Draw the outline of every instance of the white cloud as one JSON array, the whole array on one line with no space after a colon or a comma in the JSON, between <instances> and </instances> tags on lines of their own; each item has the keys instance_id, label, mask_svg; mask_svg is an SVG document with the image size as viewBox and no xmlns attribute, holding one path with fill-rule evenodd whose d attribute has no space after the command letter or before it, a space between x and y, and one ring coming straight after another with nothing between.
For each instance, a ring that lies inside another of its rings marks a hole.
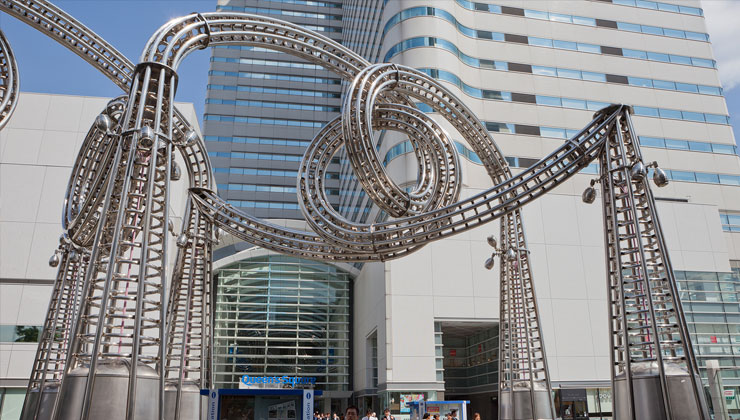
<instances>
[{"instance_id":1,"label":"white cloud","mask_svg":"<svg viewBox=\"0 0 740 420\"><path fill-rule=\"evenodd\" d=\"M740 47L738 43L740 39L740 26L738 22L740 18L740 1L734 0L701 0L707 25L707 29L711 39L715 56L718 63L719 73L723 87L728 91L740 85Z\"/></svg>"}]
</instances>

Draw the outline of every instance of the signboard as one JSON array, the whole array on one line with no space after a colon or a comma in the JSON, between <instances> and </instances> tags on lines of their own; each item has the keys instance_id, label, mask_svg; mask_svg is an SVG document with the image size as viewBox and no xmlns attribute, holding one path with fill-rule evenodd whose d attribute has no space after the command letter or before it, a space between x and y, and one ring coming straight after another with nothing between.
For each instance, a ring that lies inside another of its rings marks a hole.
<instances>
[{"instance_id":1,"label":"signboard","mask_svg":"<svg viewBox=\"0 0 740 420\"><path fill-rule=\"evenodd\" d=\"M733 389L725 389L723 393L725 397L728 401L736 399L735 398L735 390Z\"/></svg>"},{"instance_id":2,"label":"signboard","mask_svg":"<svg viewBox=\"0 0 740 420\"><path fill-rule=\"evenodd\" d=\"M400 394L400 413L410 413L411 409L406 403L424 401L424 394Z\"/></svg>"},{"instance_id":3,"label":"signboard","mask_svg":"<svg viewBox=\"0 0 740 420\"><path fill-rule=\"evenodd\" d=\"M281 376L258 376L242 375L239 385L239 389L268 388L281 388L312 387L315 385L317 378L313 377Z\"/></svg>"},{"instance_id":4,"label":"signboard","mask_svg":"<svg viewBox=\"0 0 740 420\"><path fill-rule=\"evenodd\" d=\"M456 355L456 349L452 349L449 351L449 355L452 357L455 357Z\"/></svg>"},{"instance_id":5,"label":"signboard","mask_svg":"<svg viewBox=\"0 0 740 420\"><path fill-rule=\"evenodd\" d=\"M303 399L302 404L303 408L302 413L302 420L313 420L313 414L314 410L313 401L313 390L303 390Z\"/></svg>"},{"instance_id":6,"label":"signboard","mask_svg":"<svg viewBox=\"0 0 740 420\"><path fill-rule=\"evenodd\" d=\"M560 389L560 397L561 401L574 402L583 402L587 401L587 393L585 389Z\"/></svg>"},{"instance_id":7,"label":"signboard","mask_svg":"<svg viewBox=\"0 0 740 420\"><path fill-rule=\"evenodd\" d=\"M218 391L214 390L210 390L209 394L208 413L208 420L217 420L218 412Z\"/></svg>"}]
</instances>

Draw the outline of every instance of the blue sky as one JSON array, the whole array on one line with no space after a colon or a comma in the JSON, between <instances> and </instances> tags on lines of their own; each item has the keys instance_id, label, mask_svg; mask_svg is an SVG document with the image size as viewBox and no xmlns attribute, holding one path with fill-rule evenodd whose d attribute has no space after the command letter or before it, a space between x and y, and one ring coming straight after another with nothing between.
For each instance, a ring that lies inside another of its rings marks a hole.
<instances>
[{"instance_id":1,"label":"blue sky","mask_svg":"<svg viewBox=\"0 0 740 420\"><path fill-rule=\"evenodd\" d=\"M5 33L16 55L20 74L22 91L108 97L117 96L123 93L120 89L77 56L42 34L10 16L0 13L0 27ZM105 39L135 63L151 34L169 19L190 13L215 10L216 0L58 0L54 3ZM735 133L740 135L740 51L737 47L737 41L740 37L740 25L735 24L740 17L740 1L726 0L702 0L702 6L705 10L709 31L713 44ZM183 63L179 70L179 84L176 100L194 103L198 115L202 116L205 98L210 51L205 50L192 53Z\"/></svg>"}]
</instances>

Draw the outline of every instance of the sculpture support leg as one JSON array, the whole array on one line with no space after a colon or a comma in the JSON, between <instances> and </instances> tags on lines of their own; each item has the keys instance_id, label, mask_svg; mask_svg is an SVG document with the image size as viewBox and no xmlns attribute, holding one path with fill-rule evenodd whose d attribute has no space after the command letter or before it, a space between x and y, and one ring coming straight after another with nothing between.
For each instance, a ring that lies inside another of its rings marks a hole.
<instances>
[{"instance_id":1,"label":"sculpture support leg","mask_svg":"<svg viewBox=\"0 0 740 420\"><path fill-rule=\"evenodd\" d=\"M520 212L517 210L501 218L501 237L502 253L500 275L501 300L499 336L499 418L503 420L522 420L555 419L555 413L544 344L542 337L538 311L526 240Z\"/></svg>"},{"instance_id":2,"label":"sculpture support leg","mask_svg":"<svg viewBox=\"0 0 740 420\"><path fill-rule=\"evenodd\" d=\"M87 267L88 257L83 251L66 242L64 236L60 248L61 259L56 280L53 287L46 318L40 334L38 347L31 374L21 417L23 420L50 419L54 404L58 395L58 388L61 381L68 350L72 325L77 315L84 276Z\"/></svg>"},{"instance_id":3,"label":"sculpture support leg","mask_svg":"<svg viewBox=\"0 0 740 420\"><path fill-rule=\"evenodd\" d=\"M615 420L655 419L709 419L702 388L672 269L645 169L631 122L628 108L622 107L619 117L614 122L600 158L603 209L606 238L606 255L612 338L612 376ZM615 111L608 108L601 112Z\"/></svg>"},{"instance_id":4,"label":"sculpture support leg","mask_svg":"<svg viewBox=\"0 0 740 420\"><path fill-rule=\"evenodd\" d=\"M178 239L178 250L169 300L171 305L168 317L168 351L166 361L166 389L164 401L167 409L167 419L198 419L201 411L199 390L209 385L206 376L210 359L207 352L209 333L211 274L211 243L213 239L212 225L208 219L198 211L189 198L182 232Z\"/></svg>"}]
</instances>

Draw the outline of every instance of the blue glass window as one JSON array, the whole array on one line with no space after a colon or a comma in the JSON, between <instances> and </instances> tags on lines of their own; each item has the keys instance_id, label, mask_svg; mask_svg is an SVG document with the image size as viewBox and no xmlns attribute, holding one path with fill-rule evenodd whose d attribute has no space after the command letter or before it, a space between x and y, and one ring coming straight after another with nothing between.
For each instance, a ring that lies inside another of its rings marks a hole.
<instances>
[{"instance_id":1,"label":"blue glass window","mask_svg":"<svg viewBox=\"0 0 740 420\"><path fill-rule=\"evenodd\" d=\"M561 102L560 98L547 96L537 95L536 98L536 103L539 105L555 106L559 107L561 106Z\"/></svg>"},{"instance_id":2,"label":"blue glass window","mask_svg":"<svg viewBox=\"0 0 740 420\"><path fill-rule=\"evenodd\" d=\"M661 148L666 148L664 139L660 138L657 138L641 136L639 138L639 142L641 146Z\"/></svg>"},{"instance_id":3,"label":"blue glass window","mask_svg":"<svg viewBox=\"0 0 740 420\"><path fill-rule=\"evenodd\" d=\"M635 106L633 108L636 115L647 116L655 117L659 117L658 109L654 108L648 107Z\"/></svg>"},{"instance_id":4,"label":"blue glass window","mask_svg":"<svg viewBox=\"0 0 740 420\"><path fill-rule=\"evenodd\" d=\"M653 87L659 89L674 90L677 88L676 87L675 83L671 81L653 80Z\"/></svg>"},{"instance_id":5,"label":"blue glass window","mask_svg":"<svg viewBox=\"0 0 740 420\"><path fill-rule=\"evenodd\" d=\"M647 52L647 59L654 61L665 62L670 62L670 57L668 54L653 52Z\"/></svg>"},{"instance_id":6,"label":"blue glass window","mask_svg":"<svg viewBox=\"0 0 740 420\"><path fill-rule=\"evenodd\" d=\"M536 66L532 66L532 70L533 74L549 76L557 76L557 69L552 67Z\"/></svg>"},{"instance_id":7,"label":"blue glass window","mask_svg":"<svg viewBox=\"0 0 740 420\"><path fill-rule=\"evenodd\" d=\"M553 44L554 48L570 50L574 50L574 51L578 50L578 44L575 42L557 40L553 40Z\"/></svg>"},{"instance_id":8,"label":"blue glass window","mask_svg":"<svg viewBox=\"0 0 740 420\"><path fill-rule=\"evenodd\" d=\"M703 122L705 121L704 114L695 112L682 111L683 117L683 119L685 120L692 121Z\"/></svg>"},{"instance_id":9,"label":"blue glass window","mask_svg":"<svg viewBox=\"0 0 740 420\"><path fill-rule=\"evenodd\" d=\"M651 79L640 78L634 77L628 77L628 82L630 85L643 87L647 87L652 88L653 84Z\"/></svg>"},{"instance_id":10,"label":"blue glass window","mask_svg":"<svg viewBox=\"0 0 740 420\"><path fill-rule=\"evenodd\" d=\"M606 82L606 78L605 74L599 73L581 71L584 80L594 81L601 82Z\"/></svg>"}]
</instances>

